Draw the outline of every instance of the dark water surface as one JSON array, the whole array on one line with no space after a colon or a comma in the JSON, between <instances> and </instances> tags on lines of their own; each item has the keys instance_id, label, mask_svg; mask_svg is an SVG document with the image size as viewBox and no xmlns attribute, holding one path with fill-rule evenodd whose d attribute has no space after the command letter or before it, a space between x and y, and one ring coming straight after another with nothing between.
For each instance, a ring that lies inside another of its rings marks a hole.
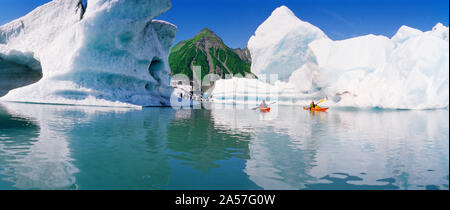
<instances>
[{"instance_id":1,"label":"dark water surface","mask_svg":"<svg viewBox=\"0 0 450 210\"><path fill-rule=\"evenodd\" d=\"M449 189L449 110L403 111L360 110L330 110L326 113L313 113L289 106L274 107L270 113L219 106L212 110L176 110L169 108L145 108L141 110L120 108L83 107L9 103L0 103L0 189Z\"/></svg>"}]
</instances>

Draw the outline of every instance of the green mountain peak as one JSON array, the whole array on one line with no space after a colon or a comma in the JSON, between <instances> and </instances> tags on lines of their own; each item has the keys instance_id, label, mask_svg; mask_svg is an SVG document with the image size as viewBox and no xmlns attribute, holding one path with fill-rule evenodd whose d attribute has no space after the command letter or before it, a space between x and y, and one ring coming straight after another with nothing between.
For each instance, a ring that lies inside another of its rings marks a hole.
<instances>
[{"instance_id":1,"label":"green mountain peak","mask_svg":"<svg viewBox=\"0 0 450 210\"><path fill-rule=\"evenodd\" d=\"M173 75L181 73L187 75L191 80L193 74L192 72L193 66L201 66L201 71L202 78L206 75L212 73L219 75L222 79L227 74L235 76L235 75L239 74L243 76L250 74L250 63L239 55L232 49L225 45L222 39L218 36L209 28L204 28L191 39L182 41L176 44L172 49L169 58L169 62Z\"/></svg>"},{"instance_id":2,"label":"green mountain peak","mask_svg":"<svg viewBox=\"0 0 450 210\"><path fill-rule=\"evenodd\" d=\"M206 27L199 32L200 33L206 33L204 32L208 33L215 34L210 28Z\"/></svg>"}]
</instances>

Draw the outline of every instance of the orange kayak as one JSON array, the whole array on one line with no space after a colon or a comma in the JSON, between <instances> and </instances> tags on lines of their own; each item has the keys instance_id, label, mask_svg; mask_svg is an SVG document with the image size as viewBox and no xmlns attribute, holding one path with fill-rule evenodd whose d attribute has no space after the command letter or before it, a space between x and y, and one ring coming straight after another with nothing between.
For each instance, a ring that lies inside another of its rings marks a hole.
<instances>
[{"instance_id":1,"label":"orange kayak","mask_svg":"<svg viewBox=\"0 0 450 210\"><path fill-rule=\"evenodd\" d=\"M326 111L328 108L315 107L317 108L304 107L304 110L317 111Z\"/></svg>"},{"instance_id":2,"label":"orange kayak","mask_svg":"<svg viewBox=\"0 0 450 210\"><path fill-rule=\"evenodd\" d=\"M265 112L269 112L270 111L270 107L264 107L266 108L260 107L260 109L259 107L260 111Z\"/></svg>"}]
</instances>

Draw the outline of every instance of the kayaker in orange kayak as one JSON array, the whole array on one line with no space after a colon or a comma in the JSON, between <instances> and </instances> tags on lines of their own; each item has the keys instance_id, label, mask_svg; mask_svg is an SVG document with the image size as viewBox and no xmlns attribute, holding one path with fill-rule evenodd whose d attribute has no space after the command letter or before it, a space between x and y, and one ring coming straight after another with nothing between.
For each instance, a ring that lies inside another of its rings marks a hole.
<instances>
[{"instance_id":1,"label":"kayaker in orange kayak","mask_svg":"<svg viewBox=\"0 0 450 210\"><path fill-rule=\"evenodd\" d=\"M266 105L265 100L262 100L262 102L259 107L262 108L267 108L267 103Z\"/></svg>"},{"instance_id":2,"label":"kayaker in orange kayak","mask_svg":"<svg viewBox=\"0 0 450 210\"><path fill-rule=\"evenodd\" d=\"M265 102L265 100L262 100L262 102L259 106L260 111L265 112L266 112L270 111L270 107L268 107L268 106Z\"/></svg>"},{"instance_id":3,"label":"kayaker in orange kayak","mask_svg":"<svg viewBox=\"0 0 450 210\"><path fill-rule=\"evenodd\" d=\"M317 107L317 103L316 105L313 100L310 105L310 108L313 109Z\"/></svg>"}]
</instances>

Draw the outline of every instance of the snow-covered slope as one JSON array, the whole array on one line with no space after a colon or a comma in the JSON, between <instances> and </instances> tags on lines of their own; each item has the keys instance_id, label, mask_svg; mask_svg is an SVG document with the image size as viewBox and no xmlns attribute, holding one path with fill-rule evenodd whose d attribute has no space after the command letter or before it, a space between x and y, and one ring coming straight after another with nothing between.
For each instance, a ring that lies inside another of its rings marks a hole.
<instances>
[{"instance_id":1,"label":"snow-covered slope","mask_svg":"<svg viewBox=\"0 0 450 210\"><path fill-rule=\"evenodd\" d=\"M169 77L168 54L177 30L173 24L153 19L171 8L170 0L88 0L87 8L81 20L80 11L76 9L79 0L54 0L37 8L27 15L0 27L0 63L7 62L18 66L27 67L20 71L43 76L37 83L13 90L4 88L3 92L10 92L0 100L46 103L121 106L137 105L141 106L154 105L168 105L170 96L172 90L169 83ZM1 76L0 83L4 80L15 80L16 77L7 77ZM0 74L5 75L12 71L0 70Z\"/></svg>"},{"instance_id":2,"label":"snow-covered slope","mask_svg":"<svg viewBox=\"0 0 450 210\"><path fill-rule=\"evenodd\" d=\"M374 107L400 109L424 109L449 107L449 55L448 28L439 23L430 31L424 32L403 25L391 39L384 36L369 35L338 41L331 40L317 28L296 18L287 7L283 6L276 9L272 14L257 30L255 34L249 41L249 47L253 61L251 70L265 82L269 74L278 74L279 79L270 82L278 92L278 99L284 104L307 104L313 99L324 97L331 99L322 105L333 106L344 106L369 108ZM214 91L215 101L228 102L225 98L232 98L237 101L241 98L248 98L245 88L240 88L236 91L232 92L227 89L220 89L226 81L218 81L216 87L220 88ZM233 97L237 94L242 97Z\"/></svg>"}]
</instances>

